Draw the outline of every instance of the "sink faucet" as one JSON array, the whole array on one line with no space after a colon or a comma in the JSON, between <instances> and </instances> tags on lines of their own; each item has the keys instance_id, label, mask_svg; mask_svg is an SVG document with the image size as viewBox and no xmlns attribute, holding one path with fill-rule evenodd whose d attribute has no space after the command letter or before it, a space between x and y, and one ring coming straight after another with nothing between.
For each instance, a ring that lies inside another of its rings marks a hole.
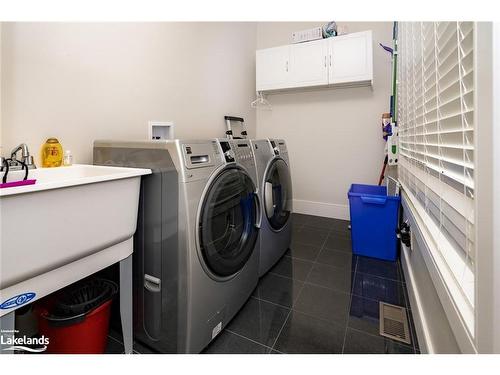
<instances>
[{"instance_id":1,"label":"sink faucet","mask_svg":"<svg viewBox=\"0 0 500 375\"><path fill-rule=\"evenodd\" d=\"M35 169L36 167L33 156L29 152L28 147L24 142L11 151L11 158L6 160L9 164L9 169L14 170L18 170L23 168L21 162L27 165L28 169ZM4 157L0 157L1 167L0 165L0 170L3 170L5 161ZM20 150L21 152L21 159L17 159L17 155Z\"/></svg>"}]
</instances>

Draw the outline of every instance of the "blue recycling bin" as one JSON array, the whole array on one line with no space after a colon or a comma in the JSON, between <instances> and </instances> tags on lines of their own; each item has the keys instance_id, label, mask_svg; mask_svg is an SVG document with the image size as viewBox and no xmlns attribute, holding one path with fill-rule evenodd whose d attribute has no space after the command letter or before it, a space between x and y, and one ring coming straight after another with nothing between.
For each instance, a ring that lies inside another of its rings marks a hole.
<instances>
[{"instance_id":1,"label":"blue recycling bin","mask_svg":"<svg viewBox=\"0 0 500 375\"><path fill-rule=\"evenodd\" d=\"M351 226L352 249L354 254L391 261L397 260L397 248L398 242L396 234L396 230L398 226L398 215L400 203L400 196L387 196L387 187L372 185L352 184L348 194L350 210Z\"/></svg>"}]
</instances>

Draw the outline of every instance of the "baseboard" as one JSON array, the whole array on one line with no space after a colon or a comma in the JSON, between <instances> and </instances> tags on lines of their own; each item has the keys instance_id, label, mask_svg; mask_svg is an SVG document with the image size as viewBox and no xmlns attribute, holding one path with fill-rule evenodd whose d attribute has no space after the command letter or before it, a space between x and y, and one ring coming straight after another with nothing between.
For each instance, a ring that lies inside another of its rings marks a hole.
<instances>
[{"instance_id":1,"label":"baseboard","mask_svg":"<svg viewBox=\"0 0 500 375\"><path fill-rule=\"evenodd\" d=\"M347 220L350 218L349 213L349 209L348 205L335 204L331 203L319 202L303 200L293 199L293 211L297 213L326 217Z\"/></svg>"},{"instance_id":2,"label":"baseboard","mask_svg":"<svg viewBox=\"0 0 500 375\"><path fill-rule=\"evenodd\" d=\"M428 354L434 354L431 338L432 334L428 326L423 309L421 298L413 272L408 256L409 249L403 244L401 244L401 264L405 277L409 300L408 302L411 307L413 320L421 353Z\"/></svg>"},{"instance_id":3,"label":"baseboard","mask_svg":"<svg viewBox=\"0 0 500 375\"><path fill-rule=\"evenodd\" d=\"M447 287L435 276L439 272L436 266L429 261L431 257L431 251L420 226L421 222L413 211L404 191L402 197L403 219L408 221L411 229L411 249L401 245L401 263L406 282L409 300L415 325L416 332L422 353L441 354L475 353L473 349L467 347L467 340L464 340L453 314L447 306L451 297L446 300L443 291Z\"/></svg>"}]
</instances>

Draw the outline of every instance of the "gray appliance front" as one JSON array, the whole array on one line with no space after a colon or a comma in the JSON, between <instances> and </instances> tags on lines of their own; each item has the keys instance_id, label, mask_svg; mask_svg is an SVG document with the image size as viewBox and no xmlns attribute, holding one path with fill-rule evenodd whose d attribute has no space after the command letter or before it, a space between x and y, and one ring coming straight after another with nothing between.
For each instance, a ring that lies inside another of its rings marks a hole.
<instances>
[{"instance_id":1,"label":"gray appliance front","mask_svg":"<svg viewBox=\"0 0 500 375\"><path fill-rule=\"evenodd\" d=\"M160 352L167 353L199 353L229 321L247 300L257 283L258 253L251 249L248 257L244 256L224 273L209 266L200 249L197 233L201 231L199 223L203 221L203 207L215 204L200 201L209 195L210 187L229 171L238 171L237 177L247 176L248 194L252 199L254 214L257 210L254 197L255 186L248 175L234 165L222 168L222 159L217 157L216 152L207 160L199 156L184 144L168 143L163 146L145 144L143 148L108 146L94 145L94 164L151 168L153 173L142 179L141 188L138 225L134 240L134 331L135 339ZM224 201L223 197L226 193L222 187L220 200ZM180 160L182 151L184 158L189 156L189 160ZM251 219L253 227L257 221L256 217ZM201 164L210 166L203 169ZM192 144L193 149L199 146Z\"/></svg>"},{"instance_id":2,"label":"gray appliance front","mask_svg":"<svg viewBox=\"0 0 500 375\"><path fill-rule=\"evenodd\" d=\"M185 320L187 309L186 280L179 271L186 262L185 255L177 251L179 238L178 201L179 194L178 185L179 176L168 150L164 149L105 147L94 147L94 164L146 168L152 169L152 174L142 177L137 230L134 239L133 263L134 267L134 338L162 352L171 353L178 352L184 341L181 327L186 325Z\"/></svg>"},{"instance_id":3,"label":"gray appliance front","mask_svg":"<svg viewBox=\"0 0 500 375\"><path fill-rule=\"evenodd\" d=\"M197 233L197 236L187 236L189 243L190 282L188 286L189 306L187 327L188 337L186 352L195 353L205 347L229 322L249 297L257 283L258 253L254 251L258 235L257 220L257 201L255 197L255 186L245 171L233 165L222 168L214 173L210 181L204 185L197 182L186 183L186 197L198 197L187 202L187 233ZM199 188L204 190L200 200Z\"/></svg>"},{"instance_id":4,"label":"gray appliance front","mask_svg":"<svg viewBox=\"0 0 500 375\"><path fill-rule=\"evenodd\" d=\"M260 238L260 251L259 276L263 276L283 255L289 247L291 240L292 227L291 223L292 217L292 186L288 161L288 154L283 140L256 140L252 141L256 162L256 167L259 180L259 192L262 204L262 218Z\"/></svg>"}]
</instances>

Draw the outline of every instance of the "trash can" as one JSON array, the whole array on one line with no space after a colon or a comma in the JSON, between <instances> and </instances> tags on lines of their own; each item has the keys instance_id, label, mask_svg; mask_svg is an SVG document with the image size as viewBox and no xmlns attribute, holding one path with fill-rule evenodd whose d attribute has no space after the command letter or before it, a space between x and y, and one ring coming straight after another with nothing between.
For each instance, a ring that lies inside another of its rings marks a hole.
<instances>
[{"instance_id":1,"label":"trash can","mask_svg":"<svg viewBox=\"0 0 500 375\"><path fill-rule=\"evenodd\" d=\"M106 347L112 300L118 289L115 283L107 280L94 278L73 285L59 292L40 306L38 314L39 333L49 339L47 353L68 354L97 354L104 353Z\"/></svg>"},{"instance_id":2,"label":"trash can","mask_svg":"<svg viewBox=\"0 0 500 375\"><path fill-rule=\"evenodd\" d=\"M352 249L354 254L391 261L397 260L397 246L398 242L396 234L396 230L398 226L398 212L400 204L400 197L398 193L394 196L388 196L386 186L352 184L348 194L351 222L351 227Z\"/></svg>"}]
</instances>

